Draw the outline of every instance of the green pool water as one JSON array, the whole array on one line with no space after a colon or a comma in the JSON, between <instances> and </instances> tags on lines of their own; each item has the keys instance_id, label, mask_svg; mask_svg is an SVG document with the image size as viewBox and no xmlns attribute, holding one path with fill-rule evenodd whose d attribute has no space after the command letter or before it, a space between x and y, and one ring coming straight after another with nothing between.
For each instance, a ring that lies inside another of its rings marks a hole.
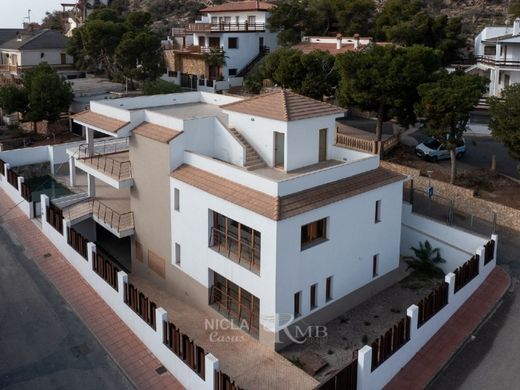
<instances>
[{"instance_id":1,"label":"green pool water","mask_svg":"<svg viewBox=\"0 0 520 390\"><path fill-rule=\"evenodd\" d=\"M50 199L54 199L73 194L68 188L57 182L54 178L49 175L38 177L27 179L25 182L31 190L32 194L32 199L38 202L41 194L47 195Z\"/></svg>"}]
</instances>

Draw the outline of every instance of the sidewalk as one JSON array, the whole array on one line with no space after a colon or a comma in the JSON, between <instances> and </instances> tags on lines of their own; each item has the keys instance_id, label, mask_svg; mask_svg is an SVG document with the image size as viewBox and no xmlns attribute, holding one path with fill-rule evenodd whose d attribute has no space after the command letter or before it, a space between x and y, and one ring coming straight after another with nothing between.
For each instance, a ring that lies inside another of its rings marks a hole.
<instances>
[{"instance_id":1,"label":"sidewalk","mask_svg":"<svg viewBox=\"0 0 520 390\"><path fill-rule=\"evenodd\" d=\"M25 216L16 206L4 192L0 189L0 223L6 225L11 236L23 246L28 257L34 260L46 276L103 346L116 363L138 389L183 389L182 385L168 372L159 375L155 370L163 365L130 330L86 282L43 234L34 223Z\"/></svg>"},{"instance_id":2,"label":"sidewalk","mask_svg":"<svg viewBox=\"0 0 520 390\"><path fill-rule=\"evenodd\" d=\"M434 378L482 322L502 297L510 285L510 277L502 268L496 267L480 287L416 355L392 380L384 389L389 390L413 390L425 388Z\"/></svg>"}]
</instances>

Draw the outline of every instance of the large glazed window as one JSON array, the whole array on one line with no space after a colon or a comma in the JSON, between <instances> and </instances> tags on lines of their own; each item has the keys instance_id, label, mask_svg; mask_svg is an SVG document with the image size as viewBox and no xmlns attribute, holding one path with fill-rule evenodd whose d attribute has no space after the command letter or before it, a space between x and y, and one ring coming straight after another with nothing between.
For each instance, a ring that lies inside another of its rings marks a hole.
<instances>
[{"instance_id":1,"label":"large glazed window","mask_svg":"<svg viewBox=\"0 0 520 390\"><path fill-rule=\"evenodd\" d=\"M304 250L310 247L320 243L326 241L327 237L327 217L302 226L301 229L301 250Z\"/></svg>"}]
</instances>

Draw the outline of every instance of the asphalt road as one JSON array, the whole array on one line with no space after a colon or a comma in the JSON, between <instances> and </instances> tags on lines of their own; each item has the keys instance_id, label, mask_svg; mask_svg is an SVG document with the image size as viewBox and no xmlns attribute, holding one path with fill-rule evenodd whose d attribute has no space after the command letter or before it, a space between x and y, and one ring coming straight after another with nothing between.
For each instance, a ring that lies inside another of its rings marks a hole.
<instances>
[{"instance_id":1,"label":"asphalt road","mask_svg":"<svg viewBox=\"0 0 520 390\"><path fill-rule=\"evenodd\" d=\"M503 299L500 305L496 310L457 354L451 362L429 386L428 390L441 390L450 389L473 390L477 389L494 390L520 389L520 360L518 356L520 349L520 338L517 333L520 328L520 292L518 288L520 280L520 234L507 236L503 231L501 238L499 231L499 263L507 269L512 277L512 286Z\"/></svg>"},{"instance_id":2,"label":"asphalt road","mask_svg":"<svg viewBox=\"0 0 520 390\"><path fill-rule=\"evenodd\" d=\"M25 389L51 390L60 389L102 389L106 390L133 389L132 385L86 327L41 272L34 262L25 256L22 249L6 234L5 226L0 225L0 389L12 390Z\"/></svg>"}]
</instances>

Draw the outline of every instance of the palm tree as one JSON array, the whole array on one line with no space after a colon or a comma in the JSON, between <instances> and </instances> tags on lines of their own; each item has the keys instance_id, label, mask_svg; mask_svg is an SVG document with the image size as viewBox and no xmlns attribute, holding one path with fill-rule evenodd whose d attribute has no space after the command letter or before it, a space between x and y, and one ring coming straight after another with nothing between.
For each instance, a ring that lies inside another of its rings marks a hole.
<instances>
[{"instance_id":1,"label":"palm tree","mask_svg":"<svg viewBox=\"0 0 520 390\"><path fill-rule=\"evenodd\" d=\"M411 249L414 253L414 256L408 256L402 257L408 265L408 269L412 269L412 275L413 275L421 279L440 278L444 277L444 271L436 265L447 262L440 256L440 248L433 248L427 239L424 243L419 242L419 248L411 247Z\"/></svg>"}]
</instances>

